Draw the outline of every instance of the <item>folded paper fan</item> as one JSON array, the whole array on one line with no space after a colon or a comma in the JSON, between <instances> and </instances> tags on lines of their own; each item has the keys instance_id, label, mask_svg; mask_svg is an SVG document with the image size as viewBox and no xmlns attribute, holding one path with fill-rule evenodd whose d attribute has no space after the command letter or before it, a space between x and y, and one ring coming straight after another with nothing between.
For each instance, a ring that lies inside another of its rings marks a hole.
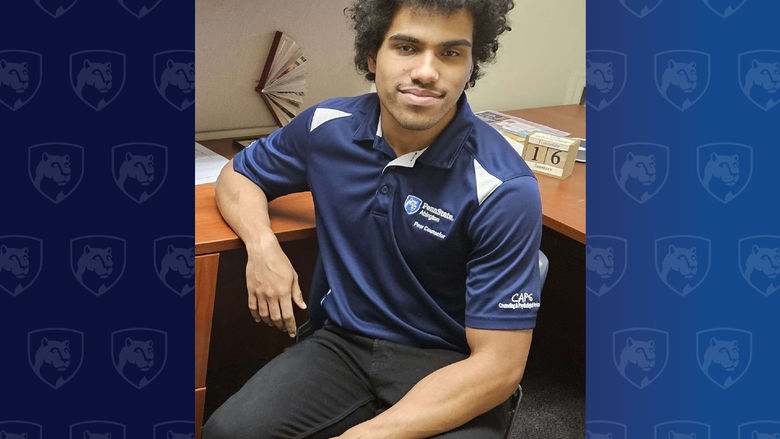
<instances>
[{"instance_id":1,"label":"folded paper fan","mask_svg":"<svg viewBox=\"0 0 780 439\"><path fill-rule=\"evenodd\" d=\"M290 38L282 32L276 31L259 83L255 89L260 95L280 128L290 122L302 109L305 87L306 59L301 48Z\"/></svg>"}]
</instances>

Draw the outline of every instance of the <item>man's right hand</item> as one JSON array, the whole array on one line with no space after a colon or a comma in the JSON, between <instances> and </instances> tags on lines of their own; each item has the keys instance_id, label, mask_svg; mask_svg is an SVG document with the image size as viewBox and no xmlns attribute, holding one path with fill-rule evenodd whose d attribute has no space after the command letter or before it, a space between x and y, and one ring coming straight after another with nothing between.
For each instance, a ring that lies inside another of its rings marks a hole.
<instances>
[{"instance_id":1,"label":"man's right hand","mask_svg":"<svg viewBox=\"0 0 780 439\"><path fill-rule=\"evenodd\" d=\"M274 326L280 330L287 332L290 337L295 337L297 329L295 317L293 312L292 301L301 309L307 309L300 289L298 276L289 260L282 250L276 238L271 236L252 249L247 245L248 259L246 273L248 296L248 307L255 321L260 322L261 320L270 326Z\"/></svg>"}]
</instances>

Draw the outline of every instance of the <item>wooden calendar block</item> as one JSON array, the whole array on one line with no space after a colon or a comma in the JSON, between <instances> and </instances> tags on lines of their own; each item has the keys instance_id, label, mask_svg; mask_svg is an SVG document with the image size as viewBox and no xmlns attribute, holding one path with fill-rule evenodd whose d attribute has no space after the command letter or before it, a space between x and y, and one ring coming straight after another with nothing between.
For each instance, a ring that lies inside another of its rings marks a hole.
<instances>
[{"instance_id":1,"label":"wooden calendar block","mask_svg":"<svg viewBox=\"0 0 780 439\"><path fill-rule=\"evenodd\" d=\"M523 157L526 162L533 171L558 178L563 179L569 176L572 172L576 156L580 141L576 139L561 137L539 131L535 131L528 134L524 142L523 151Z\"/></svg>"}]
</instances>

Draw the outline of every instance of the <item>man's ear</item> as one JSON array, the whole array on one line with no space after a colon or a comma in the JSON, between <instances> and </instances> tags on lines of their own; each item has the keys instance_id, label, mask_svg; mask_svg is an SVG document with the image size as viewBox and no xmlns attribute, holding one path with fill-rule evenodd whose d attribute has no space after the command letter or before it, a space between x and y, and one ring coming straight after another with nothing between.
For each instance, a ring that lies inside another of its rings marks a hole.
<instances>
[{"instance_id":1,"label":"man's ear","mask_svg":"<svg viewBox=\"0 0 780 439\"><path fill-rule=\"evenodd\" d=\"M369 72L375 74L376 72L376 62L374 58L370 57L367 60L367 64Z\"/></svg>"}]
</instances>

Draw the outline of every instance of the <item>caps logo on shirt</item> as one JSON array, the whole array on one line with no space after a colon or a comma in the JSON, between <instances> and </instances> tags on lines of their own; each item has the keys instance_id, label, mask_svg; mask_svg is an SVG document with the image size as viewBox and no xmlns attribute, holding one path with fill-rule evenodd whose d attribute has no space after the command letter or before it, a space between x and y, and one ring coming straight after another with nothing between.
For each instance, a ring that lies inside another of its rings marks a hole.
<instances>
[{"instance_id":1,"label":"caps logo on shirt","mask_svg":"<svg viewBox=\"0 0 780 439\"><path fill-rule=\"evenodd\" d=\"M413 195L408 195L404 203L404 207L407 214L411 215L416 213L420 210L422 203L421 199Z\"/></svg>"}]
</instances>

